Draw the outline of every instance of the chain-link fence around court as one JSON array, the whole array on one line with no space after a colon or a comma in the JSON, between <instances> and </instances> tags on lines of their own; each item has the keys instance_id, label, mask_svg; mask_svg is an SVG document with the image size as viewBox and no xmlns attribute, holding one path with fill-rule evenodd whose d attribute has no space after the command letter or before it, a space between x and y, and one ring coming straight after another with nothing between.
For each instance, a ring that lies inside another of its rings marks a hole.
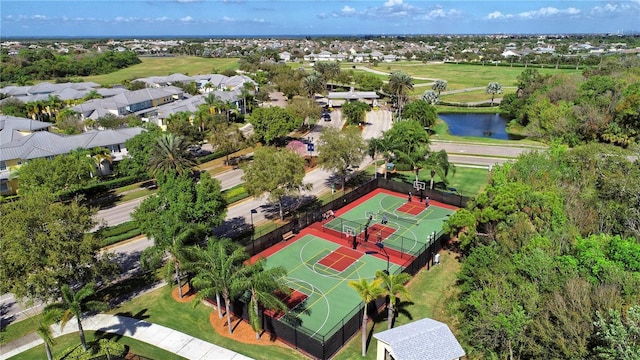
<instances>
[{"instance_id":1,"label":"chain-link fence around court","mask_svg":"<svg viewBox=\"0 0 640 360\"><path fill-rule=\"evenodd\" d=\"M293 347L316 359L327 359L333 356L360 329L363 308L359 306L355 308L339 323L329 332L330 336L320 336L293 322L281 321L266 314L262 314L262 321L263 329ZM302 229L322 219L322 214L330 210L337 210L353 202L376 189L381 188L405 194L415 190L412 184L403 183L385 179L379 178L370 181L357 188L314 210L294 214L291 221L264 235L252 237L249 241L245 241L245 247L252 256L284 240L283 236L289 232L297 233ZM440 230L435 238L413 250L412 255L406 257L406 262L402 266L404 272L414 275L424 267L430 267L435 254L439 252L447 238ZM443 192L436 190L426 190L425 194L433 200L454 206L465 207L469 199L458 194ZM241 314L244 319L248 320L248 310L245 304L236 301L233 305L234 313ZM378 311L385 305L384 299L377 299L371 309ZM404 240L400 239L400 252L404 247ZM357 228L363 225L354 224Z\"/></svg>"}]
</instances>

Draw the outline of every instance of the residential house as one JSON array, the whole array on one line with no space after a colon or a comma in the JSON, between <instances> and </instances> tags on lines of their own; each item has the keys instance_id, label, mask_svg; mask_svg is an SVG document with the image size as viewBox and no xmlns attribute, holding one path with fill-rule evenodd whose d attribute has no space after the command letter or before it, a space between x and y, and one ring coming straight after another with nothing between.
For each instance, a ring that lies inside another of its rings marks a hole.
<instances>
[{"instance_id":1,"label":"residential house","mask_svg":"<svg viewBox=\"0 0 640 360\"><path fill-rule=\"evenodd\" d=\"M279 53L279 57L281 61L286 62L292 61L291 60L291 53L290 53L286 51Z\"/></svg>"},{"instance_id":2,"label":"residential house","mask_svg":"<svg viewBox=\"0 0 640 360\"><path fill-rule=\"evenodd\" d=\"M38 158L51 158L55 156L65 154L77 148L91 149L97 147L110 149L112 161L121 161L127 154L125 142L145 130L139 127L100 131L94 130L78 135L67 136L48 132L50 124L32 120L12 117L0 116L0 181L0 195L9 195L16 194L18 187L18 181L15 171L22 165L30 160ZM105 175L111 173L111 167L109 162L106 160L97 167L98 172Z\"/></svg>"},{"instance_id":3,"label":"residential house","mask_svg":"<svg viewBox=\"0 0 640 360\"><path fill-rule=\"evenodd\" d=\"M457 360L465 356L465 352L447 325L432 319L426 318L372 335L377 339L377 360L384 360L388 359L401 360Z\"/></svg>"}]
</instances>

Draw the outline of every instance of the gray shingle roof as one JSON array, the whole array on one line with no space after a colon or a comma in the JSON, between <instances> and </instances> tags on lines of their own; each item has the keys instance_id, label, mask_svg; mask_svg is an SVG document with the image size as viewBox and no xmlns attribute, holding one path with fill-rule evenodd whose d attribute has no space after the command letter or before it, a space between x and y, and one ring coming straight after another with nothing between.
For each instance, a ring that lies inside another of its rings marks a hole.
<instances>
[{"instance_id":1,"label":"gray shingle roof","mask_svg":"<svg viewBox=\"0 0 640 360\"><path fill-rule=\"evenodd\" d=\"M0 145L5 144L23 137L18 131L36 131L49 128L52 124L44 122L23 118L4 115L0 115Z\"/></svg>"},{"instance_id":2,"label":"gray shingle roof","mask_svg":"<svg viewBox=\"0 0 640 360\"><path fill-rule=\"evenodd\" d=\"M396 360L449 360L456 359L466 355L464 351L447 325L432 319L427 318L375 334L375 338L389 345L392 350Z\"/></svg>"},{"instance_id":3,"label":"gray shingle roof","mask_svg":"<svg viewBox=\"0 0 640 360\"><path fill-rule=\"evenodd\" d=\"M13 141L9 143L0 145L0 160L25 159L25 160L49 156L53 156L67 153L74 149L81 147L81 148L90 149L94 147L105 147L110 145L123 144L129 139L139 134L144 130L138 127L111 130L106 130L100 131L94 130L78 135L66 136L42 131L30 134Z\"/></svg>"}]
</instances>

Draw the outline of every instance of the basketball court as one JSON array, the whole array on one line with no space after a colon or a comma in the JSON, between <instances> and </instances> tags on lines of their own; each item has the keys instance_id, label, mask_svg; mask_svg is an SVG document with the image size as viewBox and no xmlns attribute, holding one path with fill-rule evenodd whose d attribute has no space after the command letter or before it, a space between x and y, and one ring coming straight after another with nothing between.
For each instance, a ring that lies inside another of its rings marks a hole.
<instances>
[{"instance_id":1,"label":"basketball court","mask_svg":"<svg viewBox=\"0 0 640 360\"><path fill-rule=\"evenodd\" d=\"M441 231L442 223L456 208L431 201L428 206L415 197L409 202L407 196L382 189L378 189L350 204L336 211L336 218L313 224L303 230L293 239L270 248L252 258L267 257L267 267L283 266L287 271L285 282L292 292L281 297L290 309L286 314L276 314L275 318L300 328L311 337L328 338L339 330L345 319L349 319L363 307L359 296L347 283L361 279L374 279L376 271L383 270L396 274L403 270L403 265L425 250Z\"/></svg>"}]
</instances>

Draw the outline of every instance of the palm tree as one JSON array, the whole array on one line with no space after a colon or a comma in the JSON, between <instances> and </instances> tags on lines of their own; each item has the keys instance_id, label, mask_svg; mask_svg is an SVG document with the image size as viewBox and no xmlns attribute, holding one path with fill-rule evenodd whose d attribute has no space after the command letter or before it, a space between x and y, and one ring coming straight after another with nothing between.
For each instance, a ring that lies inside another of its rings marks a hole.
<instances>
[{"instance_id":1,"label":"palm tree","mask_svg":"<svg viewBox=\"0 0 640 360\"><path fill-rule=\"evenodd\" d=\"M392 328L394 316L395 308L398 300L398 296L402 295L409 300L409 294L405 285L412 277L407 273L401 273L396 275L388 274L384 271L377 270L376 277L380 282L381 286L389 297L388 312L388 329Z\"/></svg>"},{"instance_id":2,"label":"palm tree","mask_svg":"<svg viewBox=\"0 0 640 360\"><path fill-rule=\"evenodd\" d=\"M443 80L437 80L433 83L432 88L435 92L436 90L439 97L441 93L441 92L446 90L447 88L447 81Z\"/></svg>"},{"instance_id":3,"label":"palm tree","mask_svg":"<svg viewBox=\"0 0 640 360\"><path fill-rule=\"evenodd\" d=\"M427 90L422 94L422 99L431 105L436 105L439 101L439 96L435 91L431 90Z\"/></svg>"},{"instance_id":4,"label":"palm tree","mask_svg":"<svg viewBox=\"0 0 640 360\"><path fill-rule=\"evenodd\" d=\"M90 178L93 178L95 170L96 170L95 161L92 157L91 151L87 149L81 148L83 147L79 147L74 149L69 152L69 155L77 161L77 166L84 171L88 173Z\"/></svg>"},{"instance_id":5,"label":"palm tree","mask_svg":"<svg viewBox=\"0 0 640 360\"><path fill-rule=\"evenodd\" d=\"M94 162L94 164L97 168L100 173L102 174L104 170L103 162L107 162L112 165L113 158L109 149L102 147L95 147L91 149L90 153Z\"/></svg>"},{"instance_id":6,"label":"palm tree","mask_svg":"<svg viewBox=\"0 0 640 360\"><path fill-rule=\"evenodd\" d=\"M61 289L62 302L52 305L51 308L56 309L62 309L64 312L61 318L61 329L75 316L77 320L78 329L82 346L85 352L88 348L86 342L81 320L83 312L87 310L96 310L100 311L108 309L106 302L91 300L86 300L95 294L95 284L89 283L82 287L76 292L73 291L69 285L63 285Z\"/></svg>"},{"instance_id":7,"label":"palm tree","mask_svg":"<svg viewBox=\"0 0 640 360\"><path fill-rule=\"evenodd\" d=\"M162 174L166 174L172 172L182 175L191 171L196 164L187 148L189 144L181 137L168 132L158 137L157 142L151 150L150 157L150 170L153 175Z\"/></svg>"},{"instance_id":8,"label":"palm tree","mask_svg":"<svg viewBox=\"0 0 640 360\"><path fill-rule=\"evenodd\" d=\"M486 93L491 94L491 106L493 106L494 98L496 94L500 94L504 91L502 85L496 82L490 82L487 87L486 89Z\"/></svg>"},{"instance_id":9,"label":"palm tree","mask_svg":"<svg viewBox=\"0 0 640 360\"><path fill-rule=\"evenodd\" d=\"M288 294L291 290L284 284L284 278L287 274L287 270L283 267L265 269L266 259L262 258L252 265L245 268L247 276L241 280L243 284L240 286L249 290L246 291L250 294L249 311L249 319L253 329L256 333L256 339L260 339L260 334L261 328L259 307L261 306L266 309L274 310L283 312L288 310L287 305L275 294Z\"/></svg>"},{"instance_id":10,"label":"palm tree","mask_svg":"<svg viewBox=\"0 0 640 360\"><path fill-rule=\"evenodd\" d=\"M414 90L413 80L411 76L401 71L395 71L390 75L389 82L389 87L392 92L395 96L400 119L401 117L402 110L407 97L407 92Z\"/></svg>"},{"instance_id":11,"label":"palm tree","mask_svg":"<svg viewBox=\"0 0 640 360\"><path fill-rule=\"evenodd\" d=\"M356 281L351 281L347 284L356 291L362 300L364 305L362 325L361 334L362 332L362 357L366 356L367 333L368 313L368 305L377 298L383 294L385 290L380 285L380 279L377 278L370 282L366 279L360 279Z\"/></svg>"},{"instance_id":12,"label":"palm tree","mask_svg":"<svg viewBox=\"0 0 640 360\"><path fill-rule=\"evenodd\" d=\"M316 93L323 93L325 85L323 79L316 73L307 76L303 79L302 86L303 91L312 99Z\"/></svg>"},{"instance_id":13,"label":"palm tree","mask_svg":"<svg viewBox=\"0 0 640 360\"><path fill-rule=\"evenodd\" d=\"M181 265L185 257L187 250L184 245L185 241L190 239L192 235L197 233L201 230L196 224L191 227L184 229L171 239L171 243L164 246L153 246L144 250L141 256L141 260L143 268L148 269L155 269L166 259L162 273L168 284L172 284L172 277L175 276L178 288L179 299L183 297L182 286L182 278Z\"/></svg>"},{"instance_id":14,"label":"palm tree","mask_svg":"<svg viewBox=\"0 0 640 360\"><path fill-rule=\"evenodd\" d=\"M51 350L51 346L55 345L52 335L51 325L59 321L62 317L62 310L56 308L52 308L46 307L43 311L39 316L40 316L37 329L37 334L43 339L48 360L52 360L53 358Z\"/></svg>"},{"instance_id":15,"label":"palm tree","mask_svg":"<svg viewBox=\"0 0 640 360\"><path fill-rule=\"evenodd\" d=\"M213 240L209 241L206 248L196 247L190 249L189 254L190 259L187 268L196 274L192 280L193 285L198 291L194 302L194 306L203 299L210 298L215 294L219 316L222 318L219 295L221 294L225 302L228 328L230 335L232 331L230 305L232 298L241 293L245 289L242 289L244 272L242 271L243 263L249 256L243 248L227 239L222 239L217 241Z\"/></svg>"},{"instance_id":16,"label":"palm tree","mask_svg":"<svg viewBox=\"0 0 640 360\"><path fill-rule=\"evenodd\" d=\"M450 163L448 160L448 156L445 150L441 150L439 151L430 153L425 162L425 167L431 167L431 172L430 189L433 189L434 185L434 178L437 173L442 180L447 185L449 172L455 173L456 169L454 164Z\"/></svg>"},{"instance_id":17,"label":"palm tree","mask_svg":"<svg viewBox=\"0 0 640 360\"><path fill-rule=\"evenodd\" d=\"M251 82L245 82L240 90L241 91L240 93L242 97L243 101L243 114L247 114L248 107L247 106L248 101L251 100L251 102L253 102L253 98L255 91L255 85Z\"/></svg>"}]
</instances>

